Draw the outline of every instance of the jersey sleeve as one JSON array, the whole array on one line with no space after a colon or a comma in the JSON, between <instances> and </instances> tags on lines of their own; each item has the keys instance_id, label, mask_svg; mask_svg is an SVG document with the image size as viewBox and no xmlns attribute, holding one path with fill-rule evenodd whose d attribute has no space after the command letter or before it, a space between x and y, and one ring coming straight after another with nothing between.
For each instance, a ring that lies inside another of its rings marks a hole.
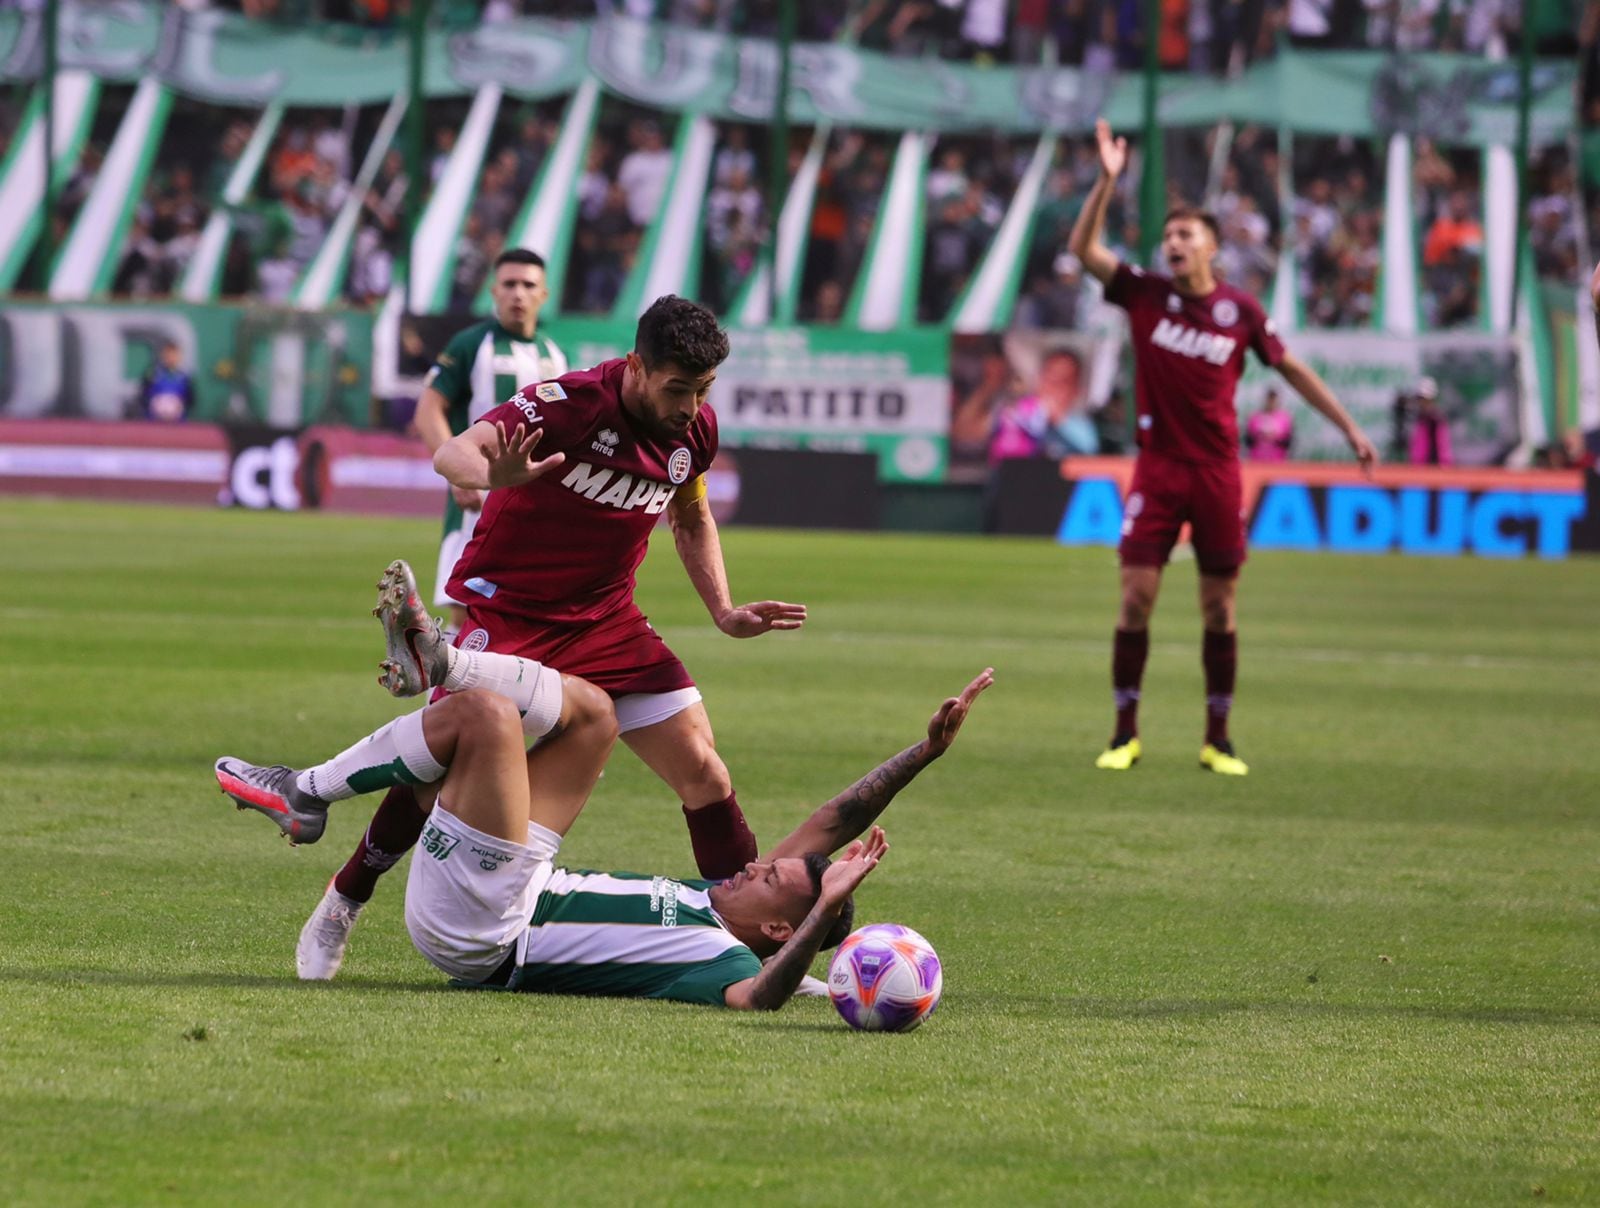
<instances>
[{"instance_id":1,"label":"jersey sleeve","mask_svg":"<svg viewBox=\"0 0 1600 1208\"><path fill-rule=\"evenodd\" d=\"M1286 354L1286 350L1278 335L1275 324L1258 305L1253 305L1251 309L1252 325L1250 340L1250 346L1262 363L1271 368L1278 368Z\"/></svg>"},{"instance_id":2,"label":"jersey sleeve","mask_svg":"<svg viewBox=\"0 0 1600 1208\"><path fill-rule=\"evenodd\" d=\"M650 997L698 1004L724 1006L727 987L737 982L756 976L761 971L761 962L747 947L740 946L730 948L712 959L697 964L667 986L652 993Z\"/></svg>"},{"instance_id":3,"label":"jersey sleeve","mask_svg":"<svg viewBox=\"0 0 1600 1208\"><path fill-rule=\"evenodd\" d=\"M1104 294L1106 301L1127 310L1136 303L1148 279L1143 270L1122 260L1105 287Z\"/></svg>"},{"instance_id":4,"label":"jersey sleeve","mask_svg":"<svg viewBox=\"0 0 1600 1208\"><path fill-rule=\"evenodd\" d=\"M581 438L587 427L588 409L581 399L569 394L558 382L527 384L509 399L490 410L478 421L503 424L509 434L519 425L531 430L542 430L544 434L533 455L542 458L556 452L568 452Z\"/></svg>"},{"instance_id":5,"label":"jersey sleeve","mask_svg":"<svg viewBox=\"0 0 1600 1208\"><path fill-rule=\"evenodd\" d=\"M425 385L435 390L446 399L452 410L470 405L472 368L482 333L477 329L468 329L452 338L430 368L425 379Z\"/></svg>"}]
</instances>

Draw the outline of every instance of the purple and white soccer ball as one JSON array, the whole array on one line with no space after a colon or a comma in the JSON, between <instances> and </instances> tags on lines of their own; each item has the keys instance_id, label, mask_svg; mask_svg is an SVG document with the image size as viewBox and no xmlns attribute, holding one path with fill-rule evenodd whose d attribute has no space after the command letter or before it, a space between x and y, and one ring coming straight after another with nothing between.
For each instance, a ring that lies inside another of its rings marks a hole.
<instances>
[{"instance_id":1,"label":"purple and white soccer ball","mask_svg":"<svg viewBox=\"0 0 1600 1208\"><path fill-rule=\"evenodd\" d=\"M871 924L855 930L840 944L830 963L828 985L831 1000L845 1022L857 1030L902 1032L914 1029L932 1014L942 994L942 965L932 946L916 931L898 924Z\"/></svg>"}]
</instances>

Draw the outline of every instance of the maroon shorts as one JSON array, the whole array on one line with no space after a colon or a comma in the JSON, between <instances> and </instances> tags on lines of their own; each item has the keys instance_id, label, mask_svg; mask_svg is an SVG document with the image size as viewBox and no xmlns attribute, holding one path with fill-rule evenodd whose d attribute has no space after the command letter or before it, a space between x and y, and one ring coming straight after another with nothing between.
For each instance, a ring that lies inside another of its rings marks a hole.
<instances>
[{"instance_id":1,"label":"maroon shorts","mask_svg":"<svg viewBox=\"0 0 1600 1208\"><path fill-rule=\"evenodd\" d=\"M560 624L534 621L492 611L473 602L455 644L459 647L507 654L535 660L562 673L582 677L615 698L636 694L656 694L691 688L695 685L687 670L650 625L643 613L632 607L596 621Z\"/></svg>"},{"instance_id":2,"label":"maroon shorts","mask_svg":"<svg viewBox=\"0 0 1600 1208\"><path fill-rule=\"evenodd\" d=\"M1126 501L1119 554L1123 566L1165 566L1185 522L1191 526L1191 542L1202 574L1235 577L1246 558L1241 475L1239 461L1187 462L1144 451L1137 456L1131 489Z\"/></svg>"}]
</instances>

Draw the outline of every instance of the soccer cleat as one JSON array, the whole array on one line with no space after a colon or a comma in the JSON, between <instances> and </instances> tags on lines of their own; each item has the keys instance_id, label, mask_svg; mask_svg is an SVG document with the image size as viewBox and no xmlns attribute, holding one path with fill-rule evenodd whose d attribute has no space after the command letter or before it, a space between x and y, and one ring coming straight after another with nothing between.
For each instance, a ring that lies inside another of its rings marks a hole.
<instances>
[{"instance_id":1,"label":"soccer cleat","mask_svg":"<svg viewBox=\"0 0 1600 1208\"><path fill-rule=\"evenodd\" d=\"M296 970L300 980L331 980L339 970L345 956L350 934L364 904L340 894L331 879L322 898L303 928L296 947Z\"/></svg>"},{"instance_id":2,"label":"soccer cleat","mask_svg":"<svg viewBox=\"0 0 1600 1208\"><path fill-rule=\"evenodd\" d=\"M237 809L253 809L271 818L291 843L297 845L314 843L322 836L326 822L328 803L299 789L295 782L296 771L283 765L257 766L233 757L222 757L215 762L215 774L222 791L235 801Z\"/></svg>"},{"instance_id":3,"label":"soccer cleat","mask_svg":"<svg viewBox=\"0 0 1600 1208\"><path fill-rule=\"evenodd\" d=\"M415 696L442 685L448 668L447 648L438 622L429 616L421 600L412 571L406 562L398 559L389 565L376 585L379 591L378 603L373 612L383 625L388 655L380 665L379 684L396 697Z\"/></svg>"},{"instance_id":4,"label":"soccer cleat","mask_svg":"<svg viewBox=\"0 0 1600 1208\"><path fill-rule=\"evenodd\" d=\"M1200 755L1200 763L1201 767L1220 774L1236 776L1246 776L1249 771L1248 765L1234 754L1231 743L1224 740L1216 744L1208 743L1203 746Z\"/></svg>"},{"instance_id":5,"label":"soccer cleat","mask_svg":"<svg viewBox=\"0 0 1600 1208\"><path fill-rule=\"evenodd\" d=\"M1116 735L1106 750L1097 757L1095 764L1096 768L1104 770L1129 770L1139 761L1142 751L1140 740L1136 735Z\"/></svg>"}]
</instances>

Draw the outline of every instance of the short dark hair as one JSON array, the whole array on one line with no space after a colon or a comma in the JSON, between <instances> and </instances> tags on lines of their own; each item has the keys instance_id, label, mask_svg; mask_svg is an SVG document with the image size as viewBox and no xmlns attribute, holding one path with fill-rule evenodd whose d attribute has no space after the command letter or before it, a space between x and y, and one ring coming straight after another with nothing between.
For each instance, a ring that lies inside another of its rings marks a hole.
<instances>
[{"instance_id":1,"label":"short dark hair","mask_svg":"<svg viewBox=\"0 0 1600 1208\"><path fill-rule=\"evenodd\" d=\"M546 268L546 263L543 257L537 253L523 248L510 248L501 252L493 262L492 271L497 272L499 268L506 264L528 265L542 269Z\"/></svg>"},{"instance_id":2,"label":"short dark hair","mask_svg":"<svg viewBox=\"0 0 1600 1208\"><path fill-rule=\"evenodd\" d=\"M1065 346L1055 346L1044 351L1040 361L1041 366L1055 359L1064 358L1071 360L1078 370L1082 371L1082 357L1076 349Z\"/></svg>"},{"instance_id":3,"label":"short dark hair","mask_svg":"<svg viewBox=\"0 0 1600 1208\"><path fill-rule=\"evenodd\" d=\"M1209 229L1214 241L1220 245L1221 241L1221 234L1219 221L1214 214L1199 207L1186 204L1178 204L1169 209L1163 221L1163 227L1175 220L1182 219L1199 221Z\"/></svg>"},{"instance_id":4,"label":"short dark hair","mask_svg":"<svg viewBox=\"0 0 1600 1208\"><path fill-rule=\"evenodd\" d=\"M823 938L820 948L826 950L836 947L853 931L854 903L852 894L844 903L838 916ZM804 858L807 871L810 876L815 893L820 897L823 875L831 865L831 859L820 853L809 853Z\"/></svg>"},{"instance_id":5,"label":"short dark hair","mask_svg":"<svg viewBox=\"0 0 1600 1208\"><path fill-rule=\"evenodd\" d=\"M704 375L714 369L727 358L730 348L728 337L710 310L688 299L673 295L666 295L656 300L639 319L634 350L649 371L670 362L692 376Z\"/></svg>"}]
</instances>

